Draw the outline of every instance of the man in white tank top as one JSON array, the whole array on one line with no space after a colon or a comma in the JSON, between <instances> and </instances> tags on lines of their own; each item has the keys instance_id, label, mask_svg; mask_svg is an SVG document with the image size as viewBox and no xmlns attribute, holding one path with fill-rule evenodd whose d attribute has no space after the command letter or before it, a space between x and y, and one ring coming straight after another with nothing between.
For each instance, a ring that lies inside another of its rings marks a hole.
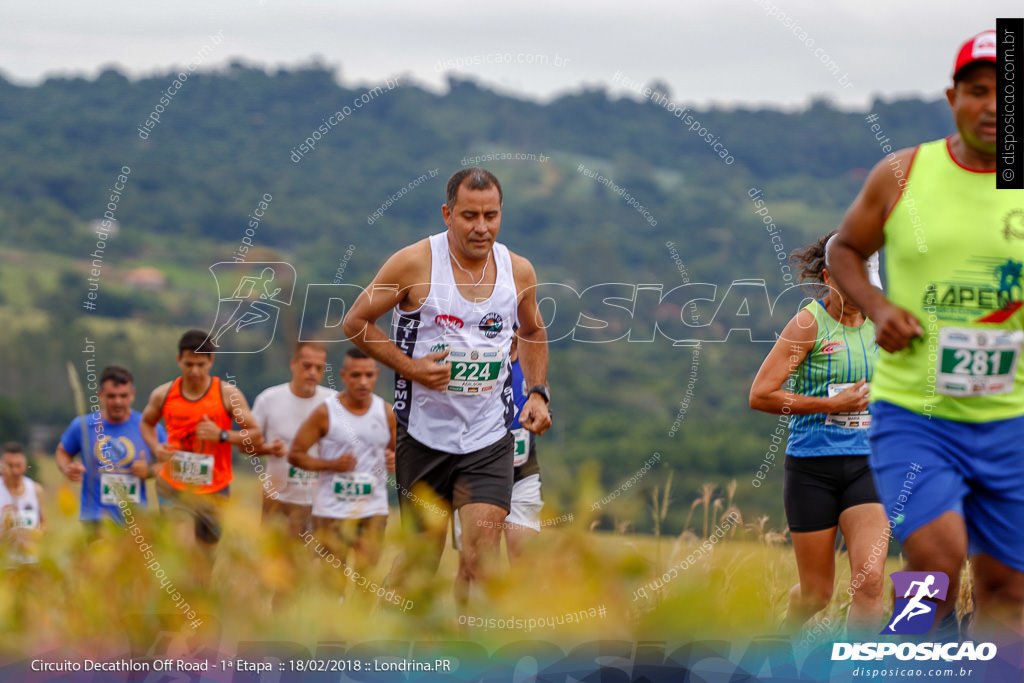
<instances>
[{"instance_id":1,"label":"man in white tank top","mask_svg":"<svg viewBox=\"0 0 1024 683\"><path fill-rule=\"evenodd\" d=\"M387 472L394 470L395 418L391 406L373 391L378 375L378 365L355 347L347 352L340 375L346 389L326 398L299 428L292 443L288 458L292 465L320 474L313 494L312 511L314 550L328 552L343 563L350 549L354 552L353 567L363 574L379 560L389 510L388 501ZM335 581L342 586L345 580L341 572L334 572Z\"/></svg>"},{"instance_id":2,"label":"man in white tank top","mask_svg":"<svg viewBox=\"0 0 1024 683\"><path fill-rule=\"evenodd\" d=\"M289 463L287 457L291 443L299 427L326 398L334 396L335 392L321 384L326 366L327 350L323 343L311 341L301 341L296 344L289 367L293 376L289 382L268 388L256 397L251 411L263 434L265 444L256 454L268 456L266 465L269 481L264 486L262 522L267 523L275 517L287 519L289 535L294 537L303 535L311 529L311 506L317 482L317 473L304 470Z\"/></svg>"},{"instance_id":3,"label":"man in white tank top","mask_svg":"<svg viewBox=\"0 0 1024 683\"><path fill-rule=\"evenodd\" d=\"M521 425L538 436L549 428L546 333L536 303L536 275L530 262L496 241L501 222L502 192L497 177L483 169L472 167L460 170L448 180L446 203L440 208L448 230L403 248L388 259L367 289L357 299L344 320L344 332L363 351L395 370L395 413L398 424L396 474L403 524L415 535L408 558L391 575L399 583L413 566L434 573L443 549L448 526L437 519L435 497L445 504L441 518L460 510L467 575L472 582L486 578L497 559L501 525L509 511L513 474L513 439L509 430L514 410L507 358L513 333L519 337L521 361L530 395L520 414ZM380 317L393 310L393 339L375 323ZM413 558L413 548L427 548Z\"/></svg>"},{"instance_id":4,"label":"man in white tank top","mask_svg":"<svg viewBox=\"0 0 1024 683\"><path fill-rule=\"evenodd\" d=\"M43 489L39 484L24 475L27 469L27 462L23 449L19 444L12 442L5 445L0 460L0 543L8 565L30 564L37 562L34 547L45 525L42 508Z\"/></svg>"}]
</instances>

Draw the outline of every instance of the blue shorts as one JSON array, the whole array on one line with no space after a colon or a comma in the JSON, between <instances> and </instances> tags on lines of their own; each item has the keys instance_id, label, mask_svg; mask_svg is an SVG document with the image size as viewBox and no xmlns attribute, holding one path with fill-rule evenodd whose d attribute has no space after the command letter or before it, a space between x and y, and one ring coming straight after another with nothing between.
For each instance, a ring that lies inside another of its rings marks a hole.
<instances>
[{"instance_id":1,"label":"blue shorts","mask_svg":"<svg viewBox=\"0 0 1024 683\"><path fill-rule=\"evenodd\" d=\"M879 401L871 405L872 425L870 429L871 454L869 460L877 488L895 535L903 542L910 534L948 511L957 512L965 521L972 553L985 553L1014 569L1024 572L1024 536L1020 524L1024 514L1024 417L980 423L961 422L927 417L887 402Z\"/></svg>"}]
</instances>

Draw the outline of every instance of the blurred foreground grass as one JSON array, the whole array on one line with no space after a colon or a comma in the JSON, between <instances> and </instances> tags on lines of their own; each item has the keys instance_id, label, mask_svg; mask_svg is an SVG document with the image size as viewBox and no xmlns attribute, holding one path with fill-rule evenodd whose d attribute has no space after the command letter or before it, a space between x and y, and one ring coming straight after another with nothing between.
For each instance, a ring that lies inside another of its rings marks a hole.
<instances>
[{"instance_id":1,"label":"blurred foreground grass","mask_svg":"<svg viewBox=\"0 0 1024 683\"><path fill-rule=\"evenodd\" d=\"M326 641L415 640L446 641L467 639L488 647L521 640L546 640L558 643L598 639L679 640L713 637L730 639L777 633L789 590L797 580L792 551L782 534L768 530L762 517L758 524L736 524L711 543L702 538L725 518L721 505L710 510L710 518L677 538L590 531L589 503L598 492L583 482L573 522L544 528L521 568L505 568L486 598L478 592L470 609L475 617L494 620L482 626L461 625L451 590L458 559L448 543L439 571L407 598L416 604L408 611L372 598L298 539L286 538L281 529L260 528L260 484L243 465L237 466L211 584L203 587L195 576L197 553L175 539L175 529L159 516L150 480L150 511L135 515L143 536L169 580L201 621L193 636L210 642L279 641L313 644ZM40 545L40 562L34 567L7 571L0 589L0 654L19 656L65 647L93 656L141 653L163 632L183 630L188 621L150 569L132 536L119 531L89 545L78 521L77 486L65 484L49 458L39 457L33 476L46 486L47 531ZM818 619L838 635L848 606L849 566L844 552L837 560L836 599ZM384 556L370 578L381 584L403 544L396 511L392 511ZM657 578L674 565L680 571L665 582ZM899 562L891 558L886 571L897 570Z\"/></svg>"}]
</instances>

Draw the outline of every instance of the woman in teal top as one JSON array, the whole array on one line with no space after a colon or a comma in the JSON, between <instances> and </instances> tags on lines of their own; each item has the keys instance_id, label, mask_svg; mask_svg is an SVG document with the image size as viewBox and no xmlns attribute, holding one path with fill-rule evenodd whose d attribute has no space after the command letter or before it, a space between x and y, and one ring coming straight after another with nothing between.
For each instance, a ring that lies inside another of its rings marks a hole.
<instances>
[{"instance_id":1,"label":"woman in teal top","mask_svg":"<svg viewBox=\"0 0 1024 683\"><path fill-rule=\"evenodd\" d=\"M830 602L835 584L835 549L837 530L843 533L851 566L851 604L847 621L850 630L877 633L884 624L882 600L884 563L888 546L888 524L868 466L868 388L877 354L874 325L836 287L826 267L827 244L834 231L805 249L795 251L790 260L802 266L802 280L819 284L826 296L807 305L791 319L760 368L750 391L750 408L788 416L790 431L785 460L784 504L797 563L799 582L791 591L786 621L788 627L798 628ZM792 379L792 391L785 386Z\"/></svg>"}]
</instances>

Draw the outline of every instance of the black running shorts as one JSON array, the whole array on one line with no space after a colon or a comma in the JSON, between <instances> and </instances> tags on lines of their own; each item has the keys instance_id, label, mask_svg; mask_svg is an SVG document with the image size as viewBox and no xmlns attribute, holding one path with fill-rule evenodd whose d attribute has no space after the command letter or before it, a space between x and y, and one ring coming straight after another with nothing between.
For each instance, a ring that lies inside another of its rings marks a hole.
<instances>
[{"instance_id":1,"label":"black running shorts","mask_svg":"<svg viewBox=\"0 0 1024 683\"><path fill-rule=\"evenodd\" d=\"M784 505L790 532L808 532L822 530L837 526L840 513L846 509L861 504L879 502L873 478L867 462L867 456L835 456L795 457L787 455L785 461L784 494Z\"/></svg>"},{"instance_id":2,"label":"black running shorts","mask_svg":"<svg viewBox=\"0 0 1024 683\"><path fill-rule=\"evenodd\" d=\"M429 509L430 500L422 496L423 485L427 486L453 510L469 503L489 503L509 511L513 481L514 439L509 431L494 444L466 454L452 454L431 448L412 438L400 423L397 428L396 451L396 481L403 520L411 516L418 517L425 508Z\"/></svg>"}]
</instances>

